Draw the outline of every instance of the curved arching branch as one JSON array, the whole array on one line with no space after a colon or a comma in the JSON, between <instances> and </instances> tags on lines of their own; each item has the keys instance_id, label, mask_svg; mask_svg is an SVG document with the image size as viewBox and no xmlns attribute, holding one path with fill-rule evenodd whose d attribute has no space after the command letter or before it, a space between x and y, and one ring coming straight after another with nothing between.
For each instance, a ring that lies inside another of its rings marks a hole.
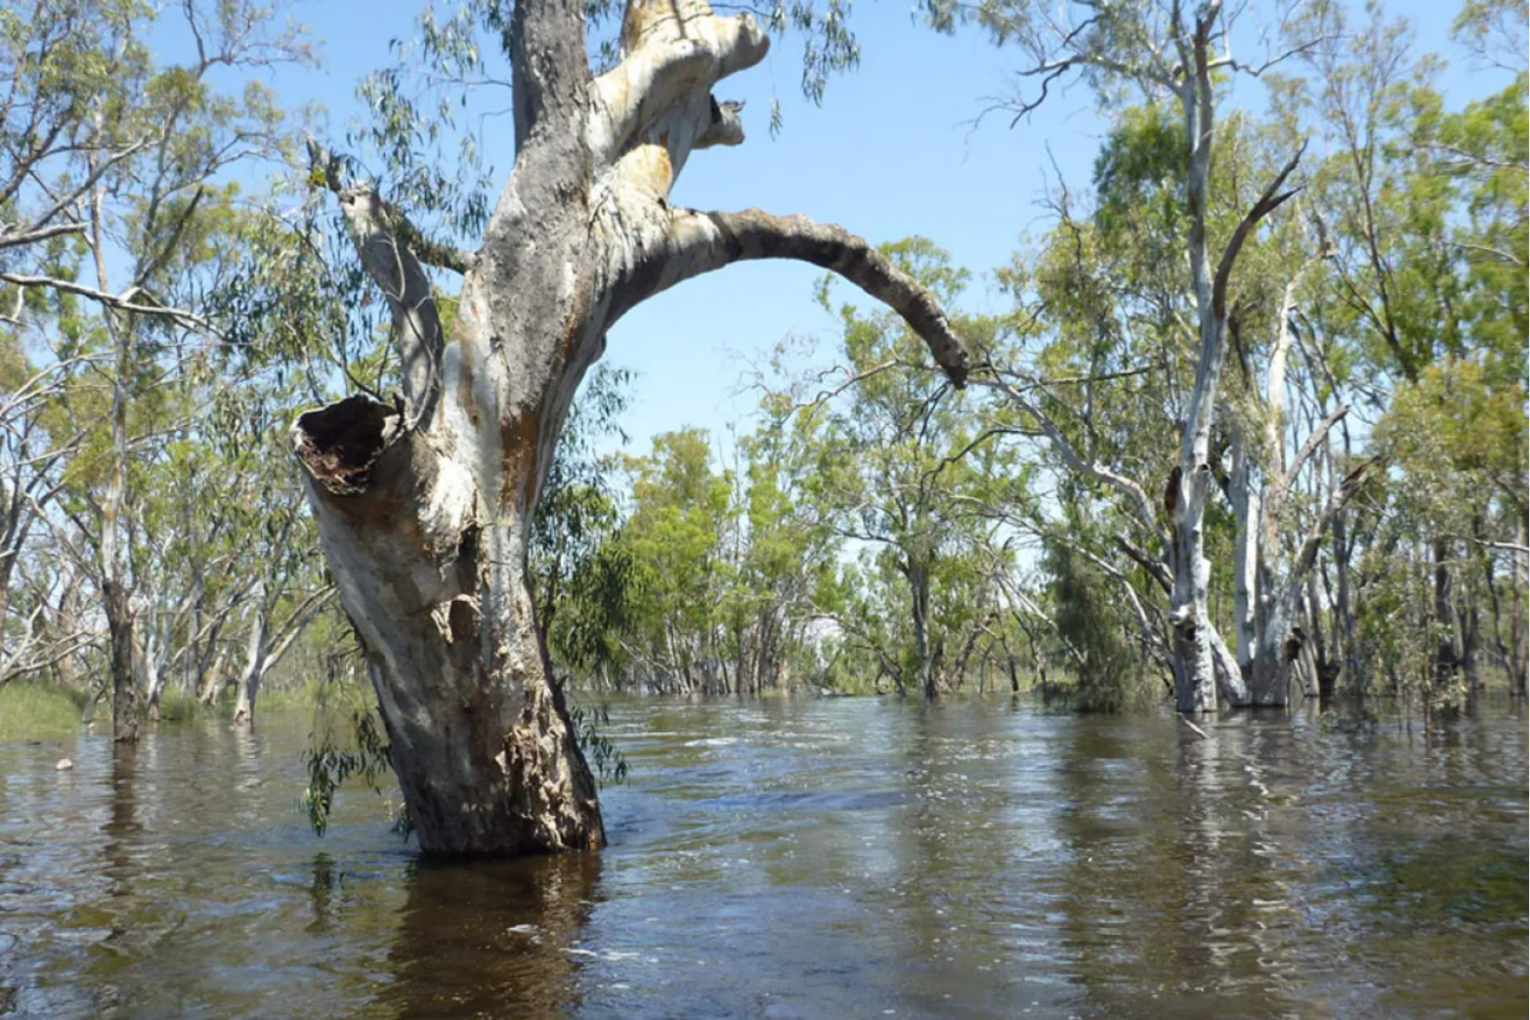
<instances>
[{"instance_id":1,"label":"curved arching branch","mask_svg":"<svg viewBox=\"0 0 1530 1020\"><path fill-rule=\"evenodd\" d=\"M1281 192L1280 189L1298 165L1307 147L1307 141L1303 140L1297 150L1266 187L1254 205L1246 212L1226 245L1214 277L1212 293L1212 305L1215 315L1220 319L1225 318L1227 292L1233 268L1243 245L1248 237L1262 220L1299 192L1300 188Z\"/></svg>"},{"instance_id":2,"label":"curved arching branch","mask_svg":"<svg viewBox=\"0 0 1530 1020\"><path fill-rule=\"evenodd\" d=\"M937 299L924 287L897 267L868 242L836 225L818 222L802 215L777 216L754 208L737 212L702 212L673 208L668 231L624 272L613 287L610 322L645 299L688 279L743 261L773 259L803 260L836 273L899 313L927 344L935 360L957 387L965 386L970 368L970 356L963 341L956 335Z\"/></svg>"}]
</instances>

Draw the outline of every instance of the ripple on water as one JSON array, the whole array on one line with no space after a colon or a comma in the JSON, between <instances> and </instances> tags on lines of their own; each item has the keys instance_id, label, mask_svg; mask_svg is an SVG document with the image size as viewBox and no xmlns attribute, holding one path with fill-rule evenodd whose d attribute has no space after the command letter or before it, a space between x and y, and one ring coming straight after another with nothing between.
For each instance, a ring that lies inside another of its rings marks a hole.
<instances>
[{"instance_id":1,"label":"ripple on water","mask_svg":"<svg viewBox=\"0 0 1530 1020\"><path fill-rule=\"evenodd\" d=\"M330 837L316 841L297 812L308 719L272 717L255 740L217 727L165 727L125 761L99 736L40 746L0 745L0 1008L43 1017L121 1014L234 1016L719 1015L1365 1016L1526 1013L1526 727L1511 715L1486 713L1424 735L1387 723L1360 732L1314 718L1231 717L1203 740L1165 716L1086 718L1035 712L1024 702L923 707L871 699L681 702L613 699L608 731L634 766L629 783L603 791L610 848L602 855L455 868L429 868L388 834L384 799L361 789L342 792Z\"/></svg>"}]
</instances>

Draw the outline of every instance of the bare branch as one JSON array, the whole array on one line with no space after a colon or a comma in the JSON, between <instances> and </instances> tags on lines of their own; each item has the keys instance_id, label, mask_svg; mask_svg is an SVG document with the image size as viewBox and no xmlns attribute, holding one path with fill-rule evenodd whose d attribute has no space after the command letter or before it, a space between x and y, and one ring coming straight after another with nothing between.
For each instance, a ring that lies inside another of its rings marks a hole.
<instances>
[{"instance_id":1,"label":"bare branch","mask_svg":"<svg viewBox=\"0 0 1530 1020\"><path fill-rule=\"evenodd\" d=\"M1382 464L1382 457L1376 457L1362 463L1349 474L1332 494L1326 506L1313 523L1297 556L1292 562L1291 570L1286 583L1292 586L1301 584L1315 563L1322 539L1332 520L1354 497L1370 473Z\"/></svg>"},{"instance_id":2,"label":"bare branch","mask_svg":"<svg viewBox=\"0 0 1530 1020\"><path fill-rule=\"evenodd\" d=\"M1118 534L1114 536L1114 542L1120 550L1150 574L1166 595L1172 592L1172 577L1166 564L1160 559L1155 559L1134 545L1122 535Z\"/></svg>"},{"instance_id":3,"label":"bare branch","mask_svg":"<svg viewBox=\"0 0 1530 1020\"><path fill-rule=\"evenodd\" d=\"M1212 296L1213 312L1219 320L1226 315L1226 295L1231 274L1242 246L1260 221L1301 190L1295 189L1281 193L1280 189L1299 163L1308 142L1304 140L1298 150L1265 189L1259 198L1243 217L1226 246L1214 278Z\"/></svg>"},{"instance_id":4,"label":"bare branch","mask_svg":"<svg viewBox=\"0 0 1530 1020\"><path fill-rule=\"evenodd\" d=\"M67 222L21 231L0 231L0 250L34 243L50 239L54 237L72 233L84 233L87 228L84 223Z\"/></svg>"},{"instance_id":5,"label":"bare branch","mask_svg":"<svg viewBox=\"0 0 1530 1020\"><path fill-rule=\"evenodd\" d=\"M1455 536L1469 542L1489 548L1521 554L1530 554L1530 546L1513 543L1476 538L1468 536Z\"/></svg>"},{"instance_id":6,"label":"bare branch","mask_svg":"<svg viewBox=\"0 0 1530 1020\"><path fill-rule=\"evenodd\" d=\"M1350 408L1348 404L1344 404L1328 415L1311 433L1289 467L1280 483L1283 492L1290 492L1302 468L1326 437L1333 425L1346 416Z\"/></svg>"},{"instance_id":7,"label":"bare branch","mask_svg":"<svg viewBox=\"0 0 1530 1020\"><path fill-rule=\"evenodd\" d=\"M90 171L76 186L56 198L51 206L31 219L33 226L21 235L0 234L0 249L29 242L27 235L39 234L50 227L54 218L85 195L112 167L136 153L151 142L152 138L144 138L113 153L93 165ZM59 227L46 236L84 229L84 224L70 224L67 228ZM18 168L18 178L25 175L29 167ZM30 240L40 240L44 237L31 237Z\"/></svg>"},{"instance_id":8,"label":"bare branch","mask_svg":"<svg viewBox=\"0 0 1530 1020\"><path fill-rule=\"evenodd\" d=\"M1525 264L1518 256L1513 253L1489 246L1473 243L1446 239L1443 243L1448 246L1460 249L1464 251L1485 255L1524 269Z\"/></svg>"},{"instance_id":9,"label":"bare branch","mask_svg":"<svg viewBox=\"0 0 1530 1020\"><path fill-rule=\"evenodd\" d=\"M1265 72L1294 57L1302 55L1333 39L1332 35L1321 35L1293 47L1256 65L1238 61L1229 55L1211 62L1209 66L1213 70L1225 67L1231 70L1243 72L1258 78Z\"/></svg>"},{"instance_id":10,"label":"bare branch","mask_svg":"<svg viewBox=\"0 0 1530 1020\"><path fill-rule=\"evenodd\" d=\"M1002 379L977 377L971 380L972 384L992 389L1008 397L1011 402L1036 419L1042 431L1073 470L1106 483L1127 495L1134 503L1145 528L1156 532L1156 516L1144 491L1138 484L1098 462L1085 460L1047 414L1014 385Z\"/></svg>"},{"instance_id":11,"label":"bare branch","mask_svg":"<svg viewBox=\"0 0 1530 1020\"><path fill-rule=\"evenodd\" d=\"M0 281L20 287L46 288L87 298L113 310L169 319L183 326L217 336L221 335L207 320L186 310L158 304L143 304L144 300L156 300L148 292L139 287L130 288L121 294L114 294L66 280L45 276L0 272Z\"/></svg>"},{"instance_id":12,"label":"bare branch","mask_svg":"<svg viewBox=\"0 0 1530 1020\"><path fill-rule=\"evenodd\" d=\"M898 269L868 242L836 225L820 223L801 215L777 216L753 208L739 212L701 212L673 208L667 234L638 260L613 287L611 321L645 299L685 280L742 261L765 259L790 259L808 262L835 272L898 312L928 345L935 360L958 387L966 383L971 361L964 343L951 328L943 309L928 290Z\"/></svg>"}]
</instances>

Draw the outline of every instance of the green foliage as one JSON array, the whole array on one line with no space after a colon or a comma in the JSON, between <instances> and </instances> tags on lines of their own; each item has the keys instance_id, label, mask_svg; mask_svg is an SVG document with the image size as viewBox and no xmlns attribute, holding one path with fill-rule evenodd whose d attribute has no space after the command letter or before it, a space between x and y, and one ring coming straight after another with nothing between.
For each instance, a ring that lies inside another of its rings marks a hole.
<instances>
[{"instance_id":1,"label":"green foliage","mask_svg":"<svg viewBox=\"0 0 1530 1020\"><path fill-rule=\"evenodd\" d=\"M849 303L834 309L828 281L819 290L819 302L839 315L842 335L838 366L829 373L792 381L766 398L765 409L801 449L800 513L855 559L836 577L824 572L810 582L815 606L842 630L840 649L873 675L889 676L899 687L954 688L961 683L975 641L985 641L999 600L993 576L1004 570L1007 556L989 510L1026 501L1025 477L1010 452L990 441L994 433L973 396L952 389L933 364L923 341L892 312L865 313ZM927 239L913 238L883 246L883 253L952 308L971 277ZM992 349L998 329L996 320L957 316L953 324L979 350ZM825 391L825 378L840 383Z\"/></svg>"},{"instance_id":2,"label":"green foliage","mask_svg":"<svg viewBox=\"0 0 1530 1020\"><path fill-rule=\"evenodd\" d=\"M381 729L376 708L355 684L327 684L314 709L314 728L309 737L310 749L303 754L309 781L302 795L301 804L316 835L323 837L329 824L335 791L350 778L358 777L375 792L380 793L379 779L391 770L391 750ZM401 830L407 836L407 816L401 816Z\"/></svg>"},{"instance_id":3,"label":"green foliage","mask_svg":"<svg viewBox=\"0 0 1530 1020\"><path fill-rule=\"evenodd\" d=\"M1107 580L1064 540L1051 540L1046 543L1042 563L1049 579L1056 631L1076 654L1077 683L1073 703L1077 710L1087 712L1117 712L1127 705L1136 688L1141 667L1123 630L1124 617L1107 594Z\"/></svg>"},{"instance_id":4,"label":"green foliage","mask_svg":"<svg viewBox=\"0 0 1530 1020\"><path fill-rule=\"evenodd\" d=\"M571 724L580 748L594 768L596 775L601 782L621 783L628 777L629 769L627 761L618 748L602 733L601 728L609 724L608 706L602 704L587 708L577 703L570 703L568 707Z\"/></svg>"},{"instance_id":5,"label":"green foliage","mask_svg":"<svg viewBox=\"0 0 1530 1020\"><path fill-rule=\"evenodd\" d=\"M627 405L630 375L623 370L601 367L593 374L570 410L536 511L529 554L533 589L537 594L537 618L546 635L555 665L580 677L605 674L621 668L626 658L622 643L637 628L643 578L629 550L617 539L621 516L611 477L615 469L612 458L597 454L598 443L605 438L627 439L617 422Z\"/></svg>"},{"instance_id":6,"label":"green foliage","mask_svg":"<svg viewBox=\"0 0 1530 1020\"><path fill-rule=\"evenodd\" d=\"M1093 219L1105 236L1119 236L1123 230L1133 229L1140 216L1155 222L1159 229L1145 236L1150 237L1176 230L1183 211L1182 184L1189 167L1182 126L1174 121L1165 106L1155 105L1122 109L1094 165L1094 183L1098 198Z\"/></svg>"}]
</instances>

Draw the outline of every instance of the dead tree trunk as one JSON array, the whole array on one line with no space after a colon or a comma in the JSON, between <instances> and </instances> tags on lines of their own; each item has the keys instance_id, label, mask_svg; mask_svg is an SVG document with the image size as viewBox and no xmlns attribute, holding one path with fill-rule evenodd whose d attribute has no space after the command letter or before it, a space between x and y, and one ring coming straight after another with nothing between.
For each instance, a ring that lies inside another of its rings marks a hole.
<instances>
[{"instance_id":1,"label":"dead tree trunk","mask_svg":"<svg viewBox=\"0 0 1530 1020\"><path fill-rule=\"evenodd\" d=\"M689 278L745 259L796 258L836 271L900 312L930 345L936 360L959 384L966 376L967 354L934 299L858 237L800 217L692 211L669 204L670 186L693 150L743 141L737 109L712 97L715 82L762 60L768 41L749 13L721 19L701 0L631 0L624 16L622 60L613 70L592 79L585 47L585 5L562 0L518 2L507 40L513 75L517 162L476 252L463 253L423 241L401 214L365 186L340 187L335 161L315 152L340 201L362 261L391 304L405 393L391 406L358 395L299 417L293 436L328 563L365 655L391 741L393 762L421 847L433 853L503 855L600 847L604 834L593 779L575 739L534 615L526 561L532 516L566 412L583 375L604 350L607 329L640 301ZM444 337L423 260L464 274L453 334Z\"/></svg>"}]
</instances>

